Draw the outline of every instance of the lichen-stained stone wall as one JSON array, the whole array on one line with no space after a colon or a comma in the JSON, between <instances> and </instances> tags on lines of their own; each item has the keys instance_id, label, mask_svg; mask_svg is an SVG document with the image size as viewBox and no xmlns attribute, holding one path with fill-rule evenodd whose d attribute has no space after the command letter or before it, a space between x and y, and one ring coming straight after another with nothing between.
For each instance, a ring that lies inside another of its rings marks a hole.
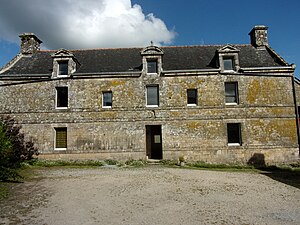
<instances>
[{"instance_id":1,"label":"lichen-stained stone wall","mask_svg":"<svg viewBox=\"0 0 300 225\"><path fill-rule=\"evenodd\" d=\"M187 155L190 160L195 160L222 163L246 163L256 153L263 154L267 163L282 162L297 159L299 153L296 128L295 110L291 77L247 75L226 75L220 74L169 76L147 75L143 74L139 77L78 79L74 78L54 79L48 81L28 82L6 86L2 83L0 87L0 114L5 115L11 115L23 126L23 130L27 137L34 141L44 157L48 156L54 158L64 157L75 158L115 158L122 159L146 157L146 125L162 125L162 135L163 159L176 159L182 155ZM242 146L227 146L227 123L241 123ZM238 81L239 105L225 105L225 89L223 84L227 81ZM55 109L55 87L68 86L69 94L69 107L65 109ZM54 149L55 127L67 127L68 133L67 150L59 151ZM159 85L159 93L160 103L159 107L146 107L146 85ZM187 106L187 89L198 89L198 106ZM102 91L112 91L113 99L112 108L102 108Z\"/></svg>"},{"instance_id":2,"label":"lichen-stained stone wall","mask_svg":"<svg viewBox=\"0 0 300 225\"><path fill-rule=\"evenodd\" d=\"M294 83L295 90L296 100L297 106L300 106L300 81L298 80L297 79Z\"/></svg>"}]
</instances>

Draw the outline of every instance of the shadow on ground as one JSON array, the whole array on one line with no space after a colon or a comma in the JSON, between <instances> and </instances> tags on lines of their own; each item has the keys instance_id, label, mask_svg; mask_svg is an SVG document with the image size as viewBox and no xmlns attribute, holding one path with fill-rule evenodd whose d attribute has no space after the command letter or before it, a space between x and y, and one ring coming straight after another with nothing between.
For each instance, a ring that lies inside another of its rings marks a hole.
<instances>
[{"instance_id":1,"label":"shadow on ground","mask_svg":"<svg viewBox=\"0 0 300 225\"><path fill-rule=\"evenodd\" d=\"M300 189L300 168L298 167L297 169L292 167L282 168L275 166L267 166L265 162L265 158L264 154L258 153L256 153L249 159L248 164L253 166L258 169L261 170L261 174L262 174L271 178L272 179L277 181L297 188Z\"/></svg>"}]
</instances>

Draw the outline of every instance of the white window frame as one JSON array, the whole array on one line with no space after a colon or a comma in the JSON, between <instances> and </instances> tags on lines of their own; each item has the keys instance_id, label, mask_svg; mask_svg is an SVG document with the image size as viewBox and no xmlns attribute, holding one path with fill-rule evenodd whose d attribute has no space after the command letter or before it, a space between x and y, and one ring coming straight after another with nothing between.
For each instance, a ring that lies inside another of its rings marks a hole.
<instances>
[{"instance_id":1,"label":"white window frame","mask_svg":"<svg viewBox=\"0 0 300 225\"><path fill-rule=\"evenodd\" d=\"M241 123L227 123L226 125L227 135L227 145L230 146L241 146L242 144L242 130ZM228 126L229 124L232 125L232 124L236 124L238 125L239 141L237 142L229 142L229 137Z\"/></svg>"},{"instance_id":2,"label":"white window frame","mask_svg":"<svg viewBox=\"0 0 300 225\"><path fill-rule=\"evenodd\" d=\"M226 82L224 83L225 95L225 105L229 105L227 106L233 105L231 106L235 105L238 105L239 103L239 95L238 86L238 82L234 81L230 82ZM230 84L228 83L235 84L235 92L236 102L226 102L226 96L227 98L226 93L226 84Z\"/></svg>"},{"instance_id":3,"label":"white window frame","mask_svg":"<svg viewBox=\"0 0 300 225\"><path fill-rule=\"evenodd\" d=\"M159 107L160 100L159 95L159 85L147 85L146 88L146 107ZM157 100L158 104L152 105L148 104L148 88L149 88L152 87L156 87L157 89Z\"/></svg>"},{"instance_id":4,"label":"white window frame","mask_svg":"<svg viewBox=\"0 0 300 225\"><path fill-rule=\"evenodd\" d=\"M190 88L189 90L188 88L186 92L187 96L187 106L197 106L198 104L198 91L195 87L194 89ZM189 103L188 102L188 91L191 90L195 90L196 92L196 103L191 103L193 104Z\"/></svg>"},{"instance_id":5,"label":"white window frame","mask_svg":"<svg viewBox=\"0 0 300 225\"><path fill-rule=\"evenodd\" d=\"M68 66L69 68L68 63L69 65L69 60L57 60L57 77L68 77L69 75L69 71ZM62 63L66 63L67 65L67 74L61 75L60 72L60 67Z\"/></svg>"},{"instance_id":6,"label":"white window frame","mask_svg":"<svg viewBox=\"0 0 300 225\"><path fill-rule=\"evenodd\" d=\"M67 127L55 127L54 130L54 150L58 151L67 150L67 146L66 148L57 148L56 145L57 144L56 141L57 143L56 137L57 139L56 134L57 136L57 130L55 129L64 128L66 129L66 136L67 134L66 141L66 145L68 145L68 131Z\"/></svg>"},{"instance_id":7,"label":"white window frame","mask_svg":"<svg viewBox=\"0 0 300 225\"><path fill-rule=\"evenodd\" d=\"M60 87L55 87L55 92L56 92L55 96L56 94L55 101L55 108L58 109L68 109L69 105L69 90L68 86L58 86ZM67 88L67 96L68 106L66 107L59 107L58 104L58 89L56 88Z\"/></svg>"},{"instance_id":8,"label":"white window frame","mask_svg":"<svg viewBox=\"0 0 300 225\"><path fill-rule=\"evenodd\" d=\"M104 94L109 93L111 94L111 104L113 104L113 98L112 91L103 91L102 94L102 108L112 108L112 106L104 106Z\"/></svg>"},{"instance_id":9,"label":"white window frame","mask_svg":"<svg viewBox=\"0 0 300 225\"><path fill-rule=\"evenodd\" d=\"M224 72L234 72L235 70L235 61L233 56L223 56L223 62L222 62L223 64ZM225 60L230 60L232 65L232 69L225 69Z\"/></svg>"}]
</instances>

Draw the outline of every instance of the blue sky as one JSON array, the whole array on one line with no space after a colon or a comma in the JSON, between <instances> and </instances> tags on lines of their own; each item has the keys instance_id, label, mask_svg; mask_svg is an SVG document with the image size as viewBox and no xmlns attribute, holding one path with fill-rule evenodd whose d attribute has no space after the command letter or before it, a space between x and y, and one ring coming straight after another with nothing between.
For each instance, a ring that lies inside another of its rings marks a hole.
<instances>
[{"instance_id":1,"label":"blue sky","mask_svg":"<svg viewBox=\"0 0 300 225\"><path fill-rule=\"evenodd\" d=\"M87 0L94 4L91 9L75 0L77 9L73 9L73 16L80 13L77 17L66 17L57 22L61 28L57 30L50 19L55 18L52 8L54 4L50 5L49 1L41 0L3 0L0 12L0 67L4 65L19 52L18 34L25 32L35 32L43 41L43 48L51 49L60 47L69 48L82 48L80 40L84 40L84 36L75 40L76 34L86 33L90 36L97 35L95 45L82 45L88 47L117 47L140 46L150 42L150 38L155 42L164 45L245 44L250 43L248 33L256 25L265 25L269 27L268 33L269 45L289 63L294 63L300 68L300 46L299 42L300 32L300 0L232 0L228 1L218 0L213 1L209 0L186 1L172 0ZM120 17L116 11L121 12L129 11L131 23L136 24L129 29L137 29L128 35L126 33L119 34L120 29L126 28L127 24L122 22L120 18L128 19L128 17ZM91 20L86 19L84 15L98 14L98 23L90 23L96 19L90 17ZM120 20L107 20L108 15L114 15ZM23 4L24 2L33 4L32 11ZM23 15L18 20L9 15L19 15ZM300 71L298 67L295 74L300 78ZM42 12L48 9L41 15L36 15L32 12ZM110 8L104 10L103 7L109 3ZM61 46L57 43L60 39L65 46ZM62 32L68 30L67 26L75 28L67 32ZM93 27L89 29L82 30L81 27ZM106 27L101 25L101 21L105 21ZM98 7L99 11L91 11ZM114 35L106 37L107 33ZM134 7L135 3L140 7ZM118 28L115 24L121 24ZM97 40L101 40L98 46ZM59 24L65 22L64 26ZM131 18L135 18L134 23ZM67 36L64 40L62 36ZM142 18L143 14L146 19Z\"/></svg>"}]
</instances>

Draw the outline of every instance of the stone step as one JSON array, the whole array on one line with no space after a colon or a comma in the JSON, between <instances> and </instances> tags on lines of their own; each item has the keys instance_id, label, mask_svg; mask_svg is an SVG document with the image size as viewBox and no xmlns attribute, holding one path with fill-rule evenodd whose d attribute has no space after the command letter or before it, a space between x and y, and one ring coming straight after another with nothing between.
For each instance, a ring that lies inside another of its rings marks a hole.
<instances>
[{"instance_id":1,"label":"stone step","mask_svg":"<svg viewBox=\"0 0 300 225\"><path fill-rule=\"evenodd\" d=\"M161 164L160 161L161 160L153 159L147 159L147 163L150 165L157 165Z\"/></svg>"}]
</instances>

